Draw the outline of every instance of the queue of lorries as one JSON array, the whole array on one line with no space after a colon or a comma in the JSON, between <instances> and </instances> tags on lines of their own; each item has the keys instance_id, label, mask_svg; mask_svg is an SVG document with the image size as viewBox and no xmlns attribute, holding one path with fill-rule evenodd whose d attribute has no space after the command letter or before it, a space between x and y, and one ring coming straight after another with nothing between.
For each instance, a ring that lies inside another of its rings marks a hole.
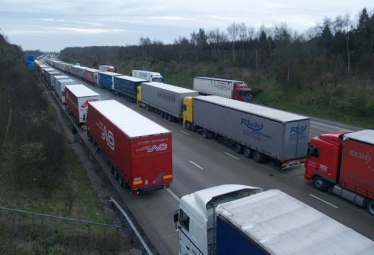
<instances>
[{"instance_id":1,"label":"queue of lorries","mask_svg":"<svg viewBox=\"0 0 374 255\"><path fill-rule=\"evenodd\" d=\"M56 60L46 59L47 63L59 71L35 60L36 70L40 73L73 115L79 125L87 128L87 134L97 150L106 156L111 166L111 171L122 186L126 186L135 194L150 190L168 188L172 182L172 137L171 132L114 100L100 101L100 95L83 85L70 84L66 73L112 92L148 110L153 110L165 119L182 123L187 129L200 132L204 138L215 138L232 146L235 151L259 163L272 159L282 169L304 164L305 171L304 178L320 191L331 189L333 193L367 209L370 214L374 216L374 130L332 132L309 139L310 118L303 116L250 103L251 99L250 90L245 82L204 77L194 77L194 90L163 83L162 75L136 77L79 66L67 68L67 64ZM181 199L180 208L174 217L178 230L179 254L330 254L334 251L342 251L335 254L374 254L373 242L282 192L274 190L264 192L259 188L229 185L196 192ZM263 213L274 206L271 202L278 201L272 213ZM319 244L326 248L325 252L320 253ZM254 253L240 252L244 249ZM328 245L331 241L337 245ZM151 81L157 76L158 81Z\"/></svg>"}]
</instances>

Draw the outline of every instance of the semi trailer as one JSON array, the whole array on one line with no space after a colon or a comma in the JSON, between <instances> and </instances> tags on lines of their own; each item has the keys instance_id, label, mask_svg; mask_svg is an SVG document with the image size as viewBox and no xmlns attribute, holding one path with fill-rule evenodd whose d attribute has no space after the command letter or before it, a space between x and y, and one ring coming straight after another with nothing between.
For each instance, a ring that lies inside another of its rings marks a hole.
<instances>
[{"instance_id":1,"label":"semi trailer","mask_svg":"<svg viewBox=\"0 0 374 255\"><path fill-rule=\"evenodd\" d=\"M243 153L246 158L253 158L254 162L261 163L265 162L267 158L272 158L283 169L302 164L304 163L306 156L309 139L309 135L310 119L307 117L271 108L250 103L247 103L216 96L198 96L196 97L186 97L184 100L183 124L187 129L195 131L200 130L204 138L215 138L233 147L236 153Z\"/></svg>"},{"instance_id":2,"label":"semi trailer","mask_svg":"<svg viewBox=\"0 0 374 255\"><path fill-rule=\"evenodd\" d=\"M252 91L244 81L223 79L207 77L195 77L193 83L193 89L197 91L202 95L214 95L218 96L237 100L247 102L252 102Z\"/></svg>"},{"instance_id":3,"label":"semi trailer","mask_svg":"<svg viewBox=\"0 0 374 255\"><path fill-rule=\"evenodd\" d=\"M144 79L150 82L158 82L162 83L164 80L161 74L157 72L154 72L142 70L132 70L132 73L131 71L130 76L135 77L142 79Z\"/></svg>"},{"instance_id":4,"label":"semi trailer","mask_svg":"<svg viewBox=\"0 0 374 255\"><path fill-rule=\"evenodd\" d=\"M119 76L123 74L120 74L112 72L98 72L97 77L97 85L101 88L103 88L111 92L112 92L114 88L114 84L113 81L115 76Z\"/></svg>"},{"instance_id":5,"label":"semi trailer","mask_svg":"<svg viewBox=\"0 0 374 255\"><path fill-rule=\"evenodd\" d=\"M114 100L103 100L105 101L89 102L88 107L87 135L94 144L96 151L102 153L106 156L111 167L111 171L122 186L129 188L132 194L138 194L148 191L168 188L172 182L173 177L172 162L172 133L168 130L134 111L120 103Z\"/></svg>"},{"instance_id":6,"label":"semi trailer","mask_svg":"<svg viewBox=\"0 0 374 255\"><path fill-rule=\"evenodd\" d=\"M138 86L140 86L142 82L146 82L146 80L140 78L122 75L118 76L114 76L114 77L113 81L114 85L113 93L118 95L124 97L127 101L135 103L137 99L137 90Z\"/></svg>"},{"instance_id":7,"label":"semi trailer","mask_svg":"<svg viewBox=\"0 0 374 255\"><path fill-rule=\"evenodd\" d=\"M65 105L67 110L69 114L73 115L77 125L84 129L86 128L87 114L88 103L91 102L100 100L100 95L90 89L84 85L80 84L70 85L65 86L65 99L66 103Z\"/></svg>"},{"instance_id":8,"label":"semi trailer","mask_svg":"<svg viewBox=\"0 0 374 255\"><path fill-rule=\"evenodd\" d=\"M335 194L352 202L360 206L366 207L368 212L374 216L374 130L367 129L354 132L346 130L333 132L320 135L311 139L309 144L307 158L305 164L305 168L304 179L312 183L315 188L321 191L325 191L329 189Z\"/></svg>"},{"instance_id":9,"label":"semi trailer","mask_svg":"<svg viewBox=\"0 0 374 255\"><path fill-rule=\"evenodd\" d=\"M154 110L158 113L164 118L170 121L178 121L182 119L183 111L183 101L185 97L194 97L198 95L198 92L193 90L183 88L163 83L155 82L143 82L138 88L137 101L139 105L147 110Z\"/></svg>"},{"instance_id":10,"label":"semi trailer","mask_svg":"<svg viewBox=\"0 0 374 255\"><path fill-rule=\"evenodd\" d=\"M180 255L202 254L207 255L240 255L245 254L268 255L281 255L298 254L303 255L328 254L365 255L374 254L374 242L344 225L336 221L306 204L279 190L268 190L263 192L260 188L241 185L220 185L183 196L180 201L180 206L173 218L176 224Z\"/></svg>"},{"instance_id":11,"label":"semi trailer","mask_svg":"<svg viewBox=\"0 0 374 255\"><path fill-rule=\"evenodd\" d=\"M56 79L55 86L55 93L60 99L63 104L65 103L65 86L68 85L73 85L78 84L77 82L72 79L68 78L69 79L63 78L61 79Z\"/></svg>"}]
</instances>

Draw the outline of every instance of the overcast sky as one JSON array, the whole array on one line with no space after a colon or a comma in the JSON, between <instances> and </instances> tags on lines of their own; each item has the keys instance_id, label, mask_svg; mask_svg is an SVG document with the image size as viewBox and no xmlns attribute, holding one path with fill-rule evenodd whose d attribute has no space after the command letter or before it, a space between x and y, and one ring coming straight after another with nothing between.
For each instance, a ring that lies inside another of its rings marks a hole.
<instances>
[{"instance_id":1,"label":"overcast sky","mask_svg":"<svg viewBox=\"0 0 374 255\"><path fill-rule=\"evenodd\" d=\"M365 7L371 12L374 8L374 0L255 0L154 0L150 1L140 0L46 0L0 0L0 32L7 37L10 43L19 45L25 50L60 51L66 47L116 45L122 46L138 44L141 37L161 41L166 44L172 44L176 38L183 36L190 40L191 33L202 28L207 31L218 28L226 32L228 26L234 22L239 23L243 22L249 27L254 27L257 31L262 24L269 28L281 23L285 23L291 28L299 33L303 33L308 29L323 21L325 17L333 19L339 15L349 14L352 20L357 20L357 14Z\"/></svg>"}]
</instances>

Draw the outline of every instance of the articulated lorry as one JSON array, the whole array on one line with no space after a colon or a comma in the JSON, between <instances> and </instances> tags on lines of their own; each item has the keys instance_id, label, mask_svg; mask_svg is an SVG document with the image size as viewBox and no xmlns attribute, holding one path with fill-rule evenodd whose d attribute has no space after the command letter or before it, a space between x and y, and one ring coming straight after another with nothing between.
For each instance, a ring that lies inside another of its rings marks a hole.
<instances>
[{"instance_id":1,"label":"articulated lorry","mask_svg":"<svg viewBox=\"0 0 374 255\"><path fill-rule=\"evenodd\" d=\"M374 216L374 130L363 130L354 132L345 130L322 134L310 140L305 167L304 179L312 183L315 188L321 191L330 189L333 193L354 203L360 206L366 207L368 212Z\"/></svg>"},{"instance_id":2,"label":"articulated lorry","mask_svg":"<svg viewBox=\"0 0 374 255\"><path fill-rule=\"evenodd\" d=\"M56 85L57 80L65 79L69 79L71 78L65 75L61 74L60 75L56 75L52 76L51 88L52 86L55 91Z\"/></svg>"},{"instance_id":3,"label":"articulated lorry","mask_svg":"<svg viewBox=\"0 0 374 255\"><path fill-rule=\"evenodd\" d=\"M100 95L82 84L78 84L74 85L69 85L65 86L65 99L66 103L65 105L67 110L69 114L73 115L77 125L83 129L87 128L86 127L87 115L88 102L100 101Z\"/></svg>"},{"instance_id":4,"label":"articulated lorry","mask_svg":"<svg viewBox=\"0 0 374 255\"><path fill-rule=\"evenodd\" d=\"M113 91L114 87L114 77L117 76L121 76L122 74L111 72L98 72L97 75L97 85L101 88L103 88L111 92Z\"/></svg>"},{"instance_id":5,"label":"articulated lorry","mask_svg":"<svg viewBox=\"0 0 374 255\"><path fill-rule=\"evenodd\" d=\"M374 242L342 224L285 193L279 190L270 190L262 192L260 188L241 185L222 185L202 190L183 196L180 201L180 206L174 216L174 222L176 223L179 246L179 255L190 255L194 254L211 255L241 255L245 254L268 255L281 255L298 254L303 255L328 254L365 255L374 254Z\"/></svg>"},{"instance_id":6,"label":"articulated lorry","mask_svg":"<svg viewBox=\"0 0 374 255\"><path fill-rule=\"evenodd\" d=\"M132 73L131 71L130 76L135 77L142 79L144 79L150 82L158 82L162 83L163 82L163 78L161 74L157 72L146 71L142 70L132 70Z\"/></svg>"},{"instance_id":7,"label":"articulated lorry","mask_svg":"<svg viewBox=\"0 0 374 255\"><path fill-rule=\"evenodd\" d=\"M252 91L244 81L232 80L215 78L205 77L195 77L193 83L193 89L197 91L202 95L214 95L227 98L234 99L239 101L248 102L252 102Z\"/></svg>"},{"instance_id":8,"label":"articulated lorry","mask_svg":"<svg viewBox=\"0 0 374 255\"><path fill-rule=\"evenodd\" d=\"M54 76L61 75L61 72L57 70L53 70L55 71L49 71L45 74L47 74L46 78L47 78L46 80L51 89L54 90L54 86L53 79Z\"/></svg>"},{"instance_id":9,"label":"articulated lorry","mask_svg":"<svg viewBox=\"0 0 374 255\"><path fill-rule=\"evenodd\" d=\"M115 72L115 68L114 66L104 65L99 65L99 70L105 72Z\"/></svg>"},{"instance_id":10,"label":"articulated lorry","mask_svg":"<svg viewBox=\"0 0 374 255\"><path fill-rule=\"evenodd\" d=\"M56 94L59 99L60 97L61 103L65 104L65 86L69 85L73 85L78 84L77 82L72 79L68 78L69 79L63 78L59 79L56 79L55 82L55 94Z\"/></svg>"},{"instance_id":11,"label":"articulated lorry","mask_svg":"<svg viewBox=\"0 0 374 255\"><path fill-rule=\"evenodd\" d=\"M137 100L138 104L143 107L147 110L155 110L162 117L171 121L178 121L182 119L183 113L183 101L185 97L193 97L198 96L198 92L196 91L179 87L163 83L155 82L143 82L138 88Z\"/></svg>"},{"instance_id":12,"label":"articulated lorry","mask_svg":"<svg viewBox=\"0 0 374 255\"><path fill-rule=\"evenodd\" d=\"M114 77L113 81L114 85L113 93L118 95L124 97L127 101L135 103L137 99L137 96L138 86L140 86L142 82L146 82L146 80L135 77L134 77L122 75L120 76L114 76Z\"/></svg>"},{"instance_id":13,"label":"articulated lorry","mask_svg":"<svg viewBox=\"0 0 374 255\"><path fill-rule=\"evenodd\" d=\"M233 147L236 153L243 153L246 158L253 158L254 162L261 163L265 162L267 158L271 158L283 169L297 165L303 164L305 160L309 141L309 135L310 119L307 117L267 107L216 96L198 96L196 97L186 97L184 101L183 124L187 129L195 131L200 130L204 138L215 138Z\"/></svg>"},{"instance_id":14,"label":"articulated lorry","mask_svg":"<svg viewBox=\"0 0 374 255\"><path fill-rule=\"evenodd\" d=\"M85 80L89 82L94 85L98 84L97 83L97 79L99 71L99 70L91 68L86 68L85 72L84 73L84 78L83 76L84 80Z\"/></svg>"},{"instance_id":15,"label":"articulated lorry","mask_svg":"<svg viewBox=\"0 0 374 255\"><path fill-rule=\"evenodd\" d=\"M111 167L111 171L122 186L129 188L132 194L137 194L148 191L168 188L172 182L173 177L172 166L172 133L168 130L134 111L120 103L114 100L103 100L105 101L90 102L88 108L87 135L94 144L96 151L102 153L106 156Z\"/></svg>"}]
</instances>

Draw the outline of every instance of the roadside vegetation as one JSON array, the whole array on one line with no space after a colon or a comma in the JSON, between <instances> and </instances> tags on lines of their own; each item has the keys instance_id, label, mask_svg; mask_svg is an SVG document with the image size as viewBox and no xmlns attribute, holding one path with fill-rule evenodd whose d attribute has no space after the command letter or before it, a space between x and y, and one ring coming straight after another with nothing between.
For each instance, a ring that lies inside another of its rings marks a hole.
<instances>
[{"instance_id":1,"label":"roadside vegetation","mask_svg":"<svg viewBox=\"0 0 374 255\"><path fill-rule=\"evenodd\" d=\"M374 10L363 9L356 17L340 15L335 18L326 18L314 27L302 34L298 33L284 23L278 24L271 28L263 27L256 29L243 23L231 23L226 30L215 29L208 31L201 28L196 32L192 32L190 38L177 37L172 44L167 45L156 39L140 38L138 46L99 46L66 48L59 53L59 59L72 63L80 62L84 66L98 68L99 63L114 65L119 73L128 74L134 69L146 69L159 72L163 75L166 83L192 88L193 76L203 76L244 80L255 91L254 103L261 104L303 114L325 118L363 127L374 127Z\"/></svg>"},{"instance_id":2,"label":"roadside vegetation","mask_svg":"<svg viewBox=\"0 0 374 255\"><path fill-rule=\"evenodd\" d=\"M81 163L72 149L72 145L63 130L61 122L56 116L56 110L48 99L50 95L39 81L34 71L28 70L23 60L24 52L18 46L9 44L6 39L0 35L0 101L0 206L6 208L70 218L108 224L113 224L112 219L104 211ZM113 228L43 217L0 209L0 254L88 254L95 251L99 254L117 254L122 250L126 249L126 242L123 242L123 233Z\"/></svg>"}]
</instances>

